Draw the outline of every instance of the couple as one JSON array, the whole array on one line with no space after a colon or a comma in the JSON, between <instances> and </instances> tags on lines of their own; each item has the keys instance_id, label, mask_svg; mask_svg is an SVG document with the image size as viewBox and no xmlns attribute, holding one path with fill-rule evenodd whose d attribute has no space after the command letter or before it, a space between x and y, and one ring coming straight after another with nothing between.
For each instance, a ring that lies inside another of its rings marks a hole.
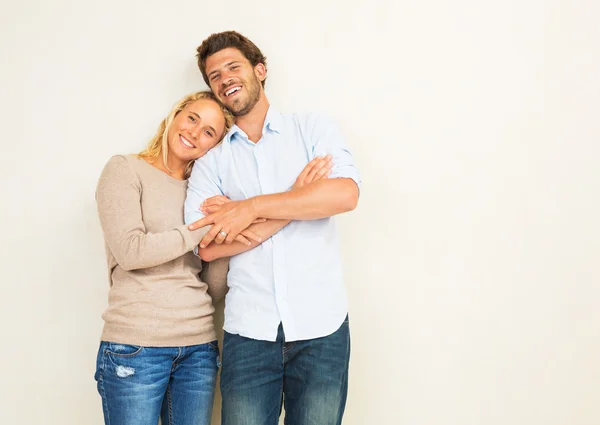
<instances>
[{"instance_id":1,"label":"couple","mask_svg":"<svg viewBox=\"0 0 600 425\"><path fill-rule=\"evenodd\" d=\"M267 75L266 59L255 44L235 31L212 34L198 48L198 66L211 91L192 94L177 103L143 153L110 158L101 175L95 195L105 239L110 281L109 299L95 373L106 425L156 424L160 416L164 425L210 425L219 354L213 322L213 301L223 296L227 289L221 378L223 425L277 425L283 403L288 425L340 425L346 401L350 339L338 236L331 216L355 209L361 181L351 155L334 123L316 114L281 114L270 106L263 89Z\"/></svg>"}]
</instances>

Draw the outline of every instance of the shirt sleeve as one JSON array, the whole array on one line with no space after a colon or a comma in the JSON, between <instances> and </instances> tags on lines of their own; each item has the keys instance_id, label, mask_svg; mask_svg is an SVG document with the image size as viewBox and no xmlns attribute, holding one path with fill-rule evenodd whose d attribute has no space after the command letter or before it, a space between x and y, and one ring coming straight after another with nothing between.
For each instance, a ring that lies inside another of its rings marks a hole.
<instances>
[{"instance_id":1,"label":"shirt sleeve","mask_svg":"<svg viewBox=\"0 0 600 425\"><path fill-rule=\"evenodd\" d=\"M215 196L224 194L221 185L221 181L218 175L217 160L217 152L221 150L217 147L211 150L202 157L195 161L188 183L186 198L184 206L184 220L186 224L190 224L204 217L204 215L200 210L200 206L205 199ZM223 267L212 267L220 272L216 273L208 273L206 279L209 286L219 287L223 287L222 271ZM229 257L225 257L222 261L228 267L229 261ZM198 247L197 243L193 250L194 255L198 255ZM204 233L212 226L207 226L202 229L207 229Z\"/></svg>"},{"instance_id":2,"label":"shirt sleeve","mask_svg":"<svg viewBox=\"0 0 600 425\"><path fill-rule=\"evenodd\" d=\"M218 174L216 159L216 154L218 147L210 151L202 157L195 161L193 166L191 175L188 181L188 185L184 209L184 218L186 224L190 224L204 217L204 215L200 210L200 206L205 199L218 195L223 195L221 184Z\"/></svg>"},{"instance_id":3,"label":"shirt sleeve","mask_svg":"<svg viewBox=\"0 0 600 425\"><path fill-rule=\"evenodd\" d=\"M331 154L333 158L333 165L332 172L329 178L351 178L357 185L360 192L362 185L362 181L353 157L337 124L330 118L326 116L318 114L312 114L308 116L306 125L312 146L312 158Z\"/></svg>"},{"instance_id":4,"label":"shirt sleeve","mask_svg":"<svg viewBox=\"0 0 600 425\"><path fill-rule=\"evenodd\" d=\"M115 156L110 159L103 170L96 189L96 198L99 217L105 240L120 267L126 270L131 270L147 268L166 263L192 250L199 242L208 229L204 228L192 232L184 225L180 226L168 231L156 233L147 232L142 216L141 203L141 183L124 156Z\"/></svg>"}]
</instances>

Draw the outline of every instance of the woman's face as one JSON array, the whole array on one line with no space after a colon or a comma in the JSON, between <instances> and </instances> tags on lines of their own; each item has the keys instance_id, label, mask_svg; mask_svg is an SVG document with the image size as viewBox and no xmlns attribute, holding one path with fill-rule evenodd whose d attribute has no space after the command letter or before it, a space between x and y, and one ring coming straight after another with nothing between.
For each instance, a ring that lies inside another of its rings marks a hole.
<instances>
[{"instance_id":1,"label":"woman's face","mask_svg":"<svg viewBox=\"0 0 600 425\"><path fill-rule=\"evenodd\" d=\"M225 127L225 118L218 104L212 100L206 99L199 99L187 105L174 119L168 133L169 155L182 162L188 162L200 158L210 149L215 146L222 138Z\"/></svg>"}]
</instances>

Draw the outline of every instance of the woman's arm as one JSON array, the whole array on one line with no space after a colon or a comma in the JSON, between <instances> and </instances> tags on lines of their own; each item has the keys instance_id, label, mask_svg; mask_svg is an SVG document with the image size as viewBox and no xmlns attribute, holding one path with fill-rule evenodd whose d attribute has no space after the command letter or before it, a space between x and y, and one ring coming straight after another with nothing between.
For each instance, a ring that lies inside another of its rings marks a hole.
<instances>
[{"instance_id":1,"label":"woman's arm","mask_svg":"<svg viewBox=\"0 0 600 425\"><path fill-rule=\"evenodd\" d=\"M210 262L202 261L202 270L200 274L200 279L208 285L208 292L214 303L216 302L225 296L228 290L227 281L227 276L229 268L229 257L216 259Z\"/></svg>"},{"instance_id":2,"label":"woman's arm","mask_svg":"<svg viewBox=\"0 0 600 425\"><path fill-rule=\"evenodd\" d=\"M230 244L219 244L211 243L205 248L199 248L198 255L205 261L212 261L219 258L228 257L242 253L252 249L262 243L251 240L251 245L249 245L235 241ZM288 224L292 220L268 220L265 222L251 225L248 229L257 235L261 237L263 242L272 236Z\"/></svg>"},{"instance_id":3,"label":"woman's arm","mask_svg":"<svg viewBox=\"0 0 600 425\"><path fill-rule=\"evenodd\" d=\"M187 226L182 225L168 231L157 233L148 233L143 222L140 202L141 196L141 185L139 179L130 166L127 159L123 156L115 156L108 161L100 177L96 192L96 197L99 217L105 240L120 267L126 270L133 270L156 266L172 260L190 251L196 246L208 230L208 226L192 231L188 230Z\"/></svg>"}]
</instances>

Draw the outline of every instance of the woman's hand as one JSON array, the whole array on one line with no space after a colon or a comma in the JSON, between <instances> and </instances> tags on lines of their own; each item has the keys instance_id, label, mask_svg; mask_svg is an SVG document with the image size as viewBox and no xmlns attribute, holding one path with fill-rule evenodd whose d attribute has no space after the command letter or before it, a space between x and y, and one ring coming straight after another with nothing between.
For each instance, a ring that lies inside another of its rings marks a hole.
<instances>
[{"instance_id":1,"label":"woman's hand","mask_svg":"<svg viewBox=\"0 0 600 425\"><path fill-rule=\"evenodd\" d=\"M218 195L206 199L201 206L200 209L205 216L220 211L224 206L232 201L224 195ZM237 241L249 246L251 245L250 240L260 243L261 239L258 235L247 229L245 229L238 234L233 240ZM267 220L263 218L257 218L251 223L261 223Z\"/></svg>"}]
</instances>

